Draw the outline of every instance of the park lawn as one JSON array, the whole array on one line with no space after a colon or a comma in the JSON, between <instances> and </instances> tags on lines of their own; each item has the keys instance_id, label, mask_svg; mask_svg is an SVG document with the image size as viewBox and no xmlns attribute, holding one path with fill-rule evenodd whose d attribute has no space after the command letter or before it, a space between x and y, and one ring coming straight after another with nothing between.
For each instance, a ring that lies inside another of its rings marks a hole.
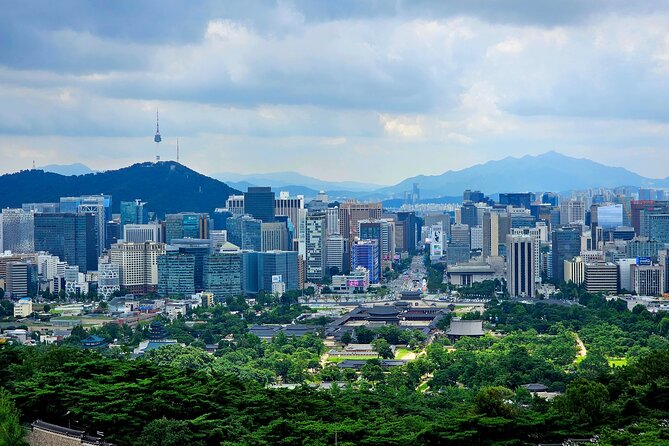
<instances>
[{"instance_id":1,"label":"park lawn","mask_svg":"<svg viewBox=\"0 0 669 446\"><path fill-rule=\"evenodd\" d=\"M626 357L610 357L606 359L608 359L609 367L619 367L626 366L628 362Z\"/></svg>"},{"instance_id":2,"label":"park lawn","mask_svg":"<svg viewBox=\"0 0 669 446\"><path fill-rule=\"evenodd\" d=\"M402 359L409 354L413 352L412 351L408 349L404 348L397 348L395 354L395 359L399 359L398 360Z\"/></svg>"}]
</instances>

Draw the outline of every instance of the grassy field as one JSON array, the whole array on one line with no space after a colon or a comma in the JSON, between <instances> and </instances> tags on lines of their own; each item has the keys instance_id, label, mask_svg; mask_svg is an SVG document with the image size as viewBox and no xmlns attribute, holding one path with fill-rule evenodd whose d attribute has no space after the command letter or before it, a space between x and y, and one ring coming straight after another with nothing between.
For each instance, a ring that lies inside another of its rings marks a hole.
<instances>
[{"instance_id":1,"label":"grassy field","mask_svg":"<svg viewBox=\"0 0 669 446\"><path fill-rule=\"evenodd\" d=\"M619 367L626 366L628 361L627 362L627 358L623 357L622 358L618 357L609 357L611 358L607 358L610 367Z\"/></svg>"},{"instance_id":2,"label":"grassy field","mask_svg":"<svg viewBox=\"0 0 669 446\"><path fill-rule=\"evenodd\" d=\"M395 359L404 359L404 357L412 353L412 351L405 348L397 348L395 354Z\"/></svg>"}]
</instances>

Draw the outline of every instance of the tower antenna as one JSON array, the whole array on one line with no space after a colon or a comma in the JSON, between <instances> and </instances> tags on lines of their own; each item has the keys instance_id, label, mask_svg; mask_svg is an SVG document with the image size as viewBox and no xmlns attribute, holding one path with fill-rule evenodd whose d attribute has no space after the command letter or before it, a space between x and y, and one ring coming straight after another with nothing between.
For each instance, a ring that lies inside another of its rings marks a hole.
<instances>
[{"instance_id":1,"label":"tower antenna","mask_svg":"<svg viewBox=\"0 0 669 446\"><path fill-rule=\"evenodd\" d=\"M179 139L177 136L176 147L176 160L178 164L179 162Z\"/></svg>"},{"instance_id":2,"label":"tower antenna","mask_svg":"<svg viewBox=\"0 0 669 446\"><path fill-rule=\"evenodd\" d=\"M158 108L156 111L156 133L154 137L154 141L156 144L156 162L160 161L159 148L159 144L162 140L159 130L159 119Z\"/></svg>"}]
</instances>

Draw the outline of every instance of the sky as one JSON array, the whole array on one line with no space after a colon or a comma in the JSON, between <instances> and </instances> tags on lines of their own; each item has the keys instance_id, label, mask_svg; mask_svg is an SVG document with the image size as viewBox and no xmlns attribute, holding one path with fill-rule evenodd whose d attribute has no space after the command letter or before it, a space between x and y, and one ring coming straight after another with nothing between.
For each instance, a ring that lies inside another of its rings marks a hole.
<instances>
[{"instance_id":1,"label":"sky","mask_svg":"<svg viewBox=\"0 0 669 446\"><path fill-rule=\"evenodd\" d=\"M161 159L174 159L178 136L182 163L205 174L220 172L257 173L291 170L328 180L353 180L389 185L418 174L436 174L506 157L555 151L629 169L655 179L669 175L669 1L596 0L545 2L531 0L259 1L112 1L61 0L57 2L0 0L0 173L49 164L83 163L96 170L107 170L154 159L155 112L160 109Z\"/></svg>"}]
</instances>

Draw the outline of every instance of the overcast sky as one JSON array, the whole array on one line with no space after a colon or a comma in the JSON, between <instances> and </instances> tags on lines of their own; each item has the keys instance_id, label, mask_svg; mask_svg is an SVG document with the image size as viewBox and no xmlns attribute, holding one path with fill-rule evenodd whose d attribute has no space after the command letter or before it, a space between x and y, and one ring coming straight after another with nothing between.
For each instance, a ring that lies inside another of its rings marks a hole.
<instances>
[{"instance_id":1,"label":"overcast sky","mask_svg":"<svg viewBox=\"0 0 669 446\"><path fill-rule=\"evenodd\" d=\"M177 135L184 164L204 173L226 172L250 173L292 170L329 180L356 180L390 185L415 174L436 174L493 159L554 151L627 168L650 177L669 177L669 2L579 0L541 1L530 0L370 1L142 1L0 1L0 173L41 164L81 162L95 169L111 169L154 158L155 109L161 109L162 159L174 158Z\"/></svg>"}]
</instances>

